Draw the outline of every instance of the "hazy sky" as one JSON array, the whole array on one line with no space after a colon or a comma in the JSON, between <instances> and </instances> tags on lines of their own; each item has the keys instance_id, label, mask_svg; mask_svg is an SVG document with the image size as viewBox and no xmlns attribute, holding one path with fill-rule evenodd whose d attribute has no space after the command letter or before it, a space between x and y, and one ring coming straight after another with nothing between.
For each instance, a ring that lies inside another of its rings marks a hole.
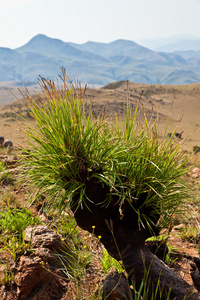
<instances>
[{"instance_id":1,"label":"hazy sky","mask_svg":"<svg viewBox=\"0 0 200 300\"><path fill-rule=\"evenodd\" d=\"M135 41L139 39L149 38L166 37L182 34L191 35L200 37L200 0L0 0L0 47L16 48L25 44L34 36L41 33L53 38L57 38L67 42L83 43L88 41L105 42L110 42L119 39L127 39Z\"/></svg>"}]
</instances>

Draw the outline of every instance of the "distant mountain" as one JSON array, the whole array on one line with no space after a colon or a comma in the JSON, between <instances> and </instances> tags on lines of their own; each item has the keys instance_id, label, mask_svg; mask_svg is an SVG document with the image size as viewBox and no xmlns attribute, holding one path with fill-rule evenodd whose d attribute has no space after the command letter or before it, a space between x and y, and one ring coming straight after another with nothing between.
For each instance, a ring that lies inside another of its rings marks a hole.
<instances>
[{"instance_id":1,"label":"distant mountain","mask_svg":"<svg viewBox=\"0 0 200 300\"><path fill-rule=\"evenodd\" d=\"M188 63L200 65L200 50L196 51L191 50L189 51L177 51L173 53L176 54L180 56L185 60L187 60Z\"/></svg>"},{"instance_id":2,"label":"distant mountain","mask_svg":"<svg viewBox=\"0 0 200 300\"><path fill-rule=\"evenodd\" d=\"M179 51L196 50L200 50L199 45L200 47L200 37L193 36L189 35L178 35L176 36L168 37L164 38L146 39L137 40L136 42L143 46L155 51L170 52Z\"/></svg>"},{"instance_id":3,"label":"distant mountain","mask_svg":"<svg viewBox=\"0 0 200 300\"><path fill-rule=\"evenodd\" d=\"M77 48L86 51L99 54L99 55L109 57L107 58L118 57L131 57L137 60L141 59L147 61L149 60L154 61L163 61L162 57L161 57L155 52L137 44L134 42L126 40L116 40L116 41L106 44L107 43L102 43L88 42L84 44L80 45L74 44L70 44Z\"/></svg>"},{"instance_id":4,"label":"distant mountain","mask_svg":"<svg viewBox=\"0 0 200 300\"><path fill-rule=\"evenodd\" d=\"M184 51L194 50L195 51L200 50L200 38L198 39L193 40L189 39L186 39L176 42L164 45L155 49L157 51L167 52Z\"/></svg>"},{"instance_id":5,"label":"distant mountain","mask_svg":"<svg viewBox=\"0 0 200 300\"><path fill-rule=\"evenodd\" d=\"M71 79L76 79L83 83L104 85L113 81L128 80L139 83L156 84L183 84L200 82L200 51L180 51L173 53L169 53L161 51L154 51L140 45L132 41L124 40L119 40L109 43L97 43L91 41L83 44L67 43L57 39L53 39L41 34L39 34L31 39L28 43L21 47L13 50L6 48L0 48L0 81L37 81L38 75L55 80L60 72L60 67L64 66Z\"/></svg>"},{"instance_id":6,"label":"distant mountain","mask_svg":"<svg viewBox=\"0 0 200 300\"><path fill-rule=\"evenodd\" d=\"M63 59L61 58L68 59L81 58L90 60L94 60L107 61L105 58L95 54L96 53L92 54L91 52L82 50L81 48L79 51L78 47L75 47L58 39L53 39L48 37L44 35L39 34L33 38L25 45L19 48L15 49L18 53L24 54L29 53L35 53L44 55L49 57L58 58Z\"/></svg>"}]
</instances>

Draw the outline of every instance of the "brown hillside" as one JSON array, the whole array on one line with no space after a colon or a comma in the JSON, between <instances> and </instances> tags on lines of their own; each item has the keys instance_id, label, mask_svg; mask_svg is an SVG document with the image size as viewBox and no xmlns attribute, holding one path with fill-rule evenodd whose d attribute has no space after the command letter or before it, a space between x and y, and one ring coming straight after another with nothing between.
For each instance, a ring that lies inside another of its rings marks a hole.
<instances>
[{"instance_id":1,"label":"brown hillside","mask_svg":"<svg viewBox=\"0 0 200 300\"><path fill-rule=\"evenodd\" d=\"M120 116L125 111L126 101L128 97L133 105L133 107L137 105L140 94L143 90L143 94L140 102L141 114L144 107L146 113L149 118L154 114L159 116L159 132L161 136L166 128L168 117L170 116L169 126L167 132L171 133L177 124L178 126L177 132L183 132L181 137L185 138L188 137L186 143L184 143L184 148L191 151L194 145L200 146L200 119L199 115L200 109L200 83L189 85L177 86L155 85L148 85L132 83L132 82L121 81L119 82L112 83L100 89L92 89L88 88L85 95L85 99L95 104L95 111L101 111L104 107L108 115L113 116L116 110ZM18 121L11 118L11 115L15 112L26 115L27 113L27 108L23 107L18 101L14 101L0 108L0 135L12 140L15 145L20 145L25 142L22 140L23 135ZM1 88L0 91L0 99L1 99L2 94L5 100L6 94L5 89Z\"/></svg>"}]
</instances>

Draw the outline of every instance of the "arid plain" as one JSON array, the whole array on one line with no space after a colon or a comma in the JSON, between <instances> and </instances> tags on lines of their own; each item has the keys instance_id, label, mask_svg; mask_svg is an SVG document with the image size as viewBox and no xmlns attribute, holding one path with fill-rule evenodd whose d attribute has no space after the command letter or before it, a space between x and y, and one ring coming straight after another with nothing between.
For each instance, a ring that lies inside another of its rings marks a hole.
<instances>
[{"instance_id":1,"label":"arid plain","mask_svg":"<svg viewBox=\"0 0 200 300\"><path fill-rule=\"evenodd\" d=\"M171 85L152 85L140 84L124 81L120 81L111 83L103 87L95 89L91 88L86 88L85 100L94 104L94 109L96 114L105 108L106 114L113 118L116 111L121 118L126 110L126 102L129 98L135 109L142 92L143 92L139 105L139 120L142 124L144 110L149 121L158 117L158 134L162 137L165 131L168 120L169 119L167 134L171 132L177 127L177 132L181 134L182 139L179 139L185 149L191 152L194 146L200 146L200 83L179 86ZM21 130L20 122L15 117L15 113L26 115L28 108L23 105L22 97L16 87L11 87L1 84L0 89L0 134L6 138L12 140L15 146L21 146L24 142L24 136ZM38 86L27 87L30 94L41 93ZM19 101L15 99L14 94ZM23 87L21 91L25 91Z\"/></svg>"}]
</instances>

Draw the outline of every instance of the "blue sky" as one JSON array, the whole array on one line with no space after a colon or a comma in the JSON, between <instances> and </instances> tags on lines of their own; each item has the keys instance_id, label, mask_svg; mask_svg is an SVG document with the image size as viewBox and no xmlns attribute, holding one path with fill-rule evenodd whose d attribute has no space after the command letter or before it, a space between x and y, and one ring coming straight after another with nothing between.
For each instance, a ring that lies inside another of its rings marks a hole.
<instances>
[{"instance_id":1,"label":"blue sky","mask_svg":"<svg viewBox=\"0 0 200 300\"><path fill-rule=\"evenodd\" d=\"M126 39L136 41L143 39L147 39L167 37L178 35L191 35L200 37L200 0L0 0L0 47L16 48L25 44L34 36L41 33L53 38L57 38L67 42L84 43L88 41L105 42L105 43L113 41L117 39Z\"/></svg>"}]
</instances>

